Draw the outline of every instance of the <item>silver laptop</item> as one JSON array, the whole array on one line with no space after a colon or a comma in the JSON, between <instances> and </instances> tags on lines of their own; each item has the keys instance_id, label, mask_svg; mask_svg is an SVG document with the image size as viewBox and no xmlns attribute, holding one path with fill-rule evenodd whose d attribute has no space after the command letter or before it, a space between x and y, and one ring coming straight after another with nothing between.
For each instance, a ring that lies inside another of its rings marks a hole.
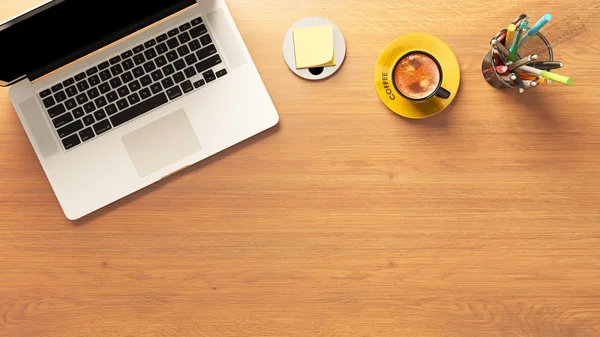
<instances>
[{"instance_id":1,"label":"silver laptop","mask_svg":"<svg viewBox=\"0 0 600 337\"><path fill-rule=\"evenodd\" d=\"M0 45L4 46L0 70L0 85L11 86L9 96L67 218L77 219L269 128L278 123L278 114L223 0L127 0L82 1L78 0L53 0L46 3L0 25Z\"/></svg>"}]
</instances>

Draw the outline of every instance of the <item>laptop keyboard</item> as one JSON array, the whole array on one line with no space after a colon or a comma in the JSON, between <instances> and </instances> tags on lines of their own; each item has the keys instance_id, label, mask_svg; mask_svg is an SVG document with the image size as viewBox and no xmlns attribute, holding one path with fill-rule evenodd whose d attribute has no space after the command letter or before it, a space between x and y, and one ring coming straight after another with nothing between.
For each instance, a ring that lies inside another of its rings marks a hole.
<instances>
[{"instance_id":1,"label":"laptop keyboard","mask_svg":"<svg viewBox=\"0 0 600 337\"><path fill-rule=\"evenodd\" d=\"M148 112L192 92L221 77L227 75L227 71L208 31L201 18L197 18L190 22L167 31L132 49L110 58L71 78L66 79L39 93L43 104L62 142L64 149L68 150L87 142Z\"/></svg>"}]
</instances>

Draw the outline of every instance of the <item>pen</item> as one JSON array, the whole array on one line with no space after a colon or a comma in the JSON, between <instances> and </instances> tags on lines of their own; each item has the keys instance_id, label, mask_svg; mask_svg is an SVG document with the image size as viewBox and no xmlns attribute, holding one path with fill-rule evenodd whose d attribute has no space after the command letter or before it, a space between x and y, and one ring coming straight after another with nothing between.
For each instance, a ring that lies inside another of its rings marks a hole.
<instances>
[{"instance_id":1,"label":"pen","mask_svg":"<svg viewBox=\"0 0 600 337\"><path fill-rule=\"evenodd\" d=\"M501 66L496 66L496 72L500 74L501 75L505 75L508 71L508 66L504 65L499 65Z\"/></svg>"},{"instance_id":2,"label":"pen","mask_svg":"<svg viewBox=\"0 0 600 337\"><path fill-rule=\"evenodd\" d=\"M573 84L573 79L570 78L566 76L561 75L547 71L539 69L524 65L520 67L517 71L523 71L536 75L541 76L550 80L564 84L570 86Z\"/></svg>"},{"instance_id":3,"label":"pen","mask_svg":"<svg viewBox=\"0 0 600 337\"><path fill-rule=\"evenodd\" d=\"M537 60L538 56L536 54L532 54L513 63L509 65L508 66L508 70L511 71L524 65L526 65Z\"/></svg>"},{"instance_id":4,"label":"pen","mask_svg":"<svg viewBox=\"0 0 600 337\"><path fill-rule=\"evenodd\" d=\"M544 61L542 62L534 62L530 64L529 65L529 66L543 70L550 70L559 69L563 67L564 63L556 61Z\"/></svg>"},{"instance_id":5,"label":"pen","mask_svg":"<svg viewBox=\"0 0 600 337\"><path fill-rule=\"evenodd\" d=\"M510 55L514 57L516 57L516 55L523 32L527 29L528 24L528 20L524 19L521 23L517 32L511 48L510 51Z\"/></svg>"},{"instance_id":6,"label":"pen","mask_svg":"<svg viewBox=\"0 0 600 337\"><path fill-rule=\"evenodd\" d=\"M511 54L510 52L505 46L498 42L498 40L492 40L491 45L496 49L503 55L509 59L509 60L514 61L516 60L516 56L511 59Z\"/></svg>"},{"instance_id":7,"label":"pen","mask_svg":"<svg viewBox=\"0 0 600 337\"><path fill-rule=\"evenodd\" d=\"M514 81L516 85L518 88L519 93L523 93L525 90L525 86L523 80L513 72L512 75L516 75L513 77L515 78Z\"/></svg>"},{"instance_id":8,"label":"pen","mask_svg":"<svg viewBox=\"0 0 600 337\"><path fill-rule=\"evenodd\" d=\"M505 43L504 45L508 47L511 46L512 46L514 39L515 35L516 27L514 24L510 24L507 29L505 41Z\"/></svg>"},{"instance_id":9,"label":"pen","mask_svg":"<svg viewBox=\"0 0 600 337\"><path fill-rule=\"evenodd\" d=\"M546 14L532 27L531 28L519 43L519 46L523 45L526 41L526 40L539 32L552 18L551 14Z\"/></svg>"},{"instance_id":10,"label":"pen","mask_svg":"<svg viewBox=\"0 0 600 337\"><path fill-rule=\"evenodd\" d=\"M526 88L530 88L538 86L538 82L534 80L523 80L524 87Z\"/></svg>"}]
</instances>

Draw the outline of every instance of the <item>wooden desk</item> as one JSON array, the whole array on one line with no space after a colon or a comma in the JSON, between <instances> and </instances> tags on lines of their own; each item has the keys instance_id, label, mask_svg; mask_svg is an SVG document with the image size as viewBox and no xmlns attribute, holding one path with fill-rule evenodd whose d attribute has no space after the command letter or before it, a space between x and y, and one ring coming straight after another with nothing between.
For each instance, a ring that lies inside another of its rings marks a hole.
<instances>
[{"instance_id":1,"label":"wooden desk","mask_svg":"<svg viewBox=\"0 0 600 337\"><path fill-rule=\"evenodd\" d=\"M282 118L280 126L73 224L64 217L3 88L0 95L0 336L235 336L362 337L429 336L600 336L600 111L598 104L599 5L591 0L510 2L495 7L481 1L417 1L410 5L387 1L302 1L233 0L227 1ZM381 49L398 35L415 31L434 34L452 46L460 62L463 78L460 94L448 111L428 120L410 121L388 112L376 95L372 81L374 64ZM479 68L491 36L523 11L536 18L549 11L557 22L575 13L586 26L585 32L556 46L555 52L567 65L563 72L575 78L575 86L569 88L557 84L522 94L494 90L483 81ZM281 45L285 31L299 18L316 14L335 21L347 38L348 58L342 70L330 80L312 84L295 77L283 63ZM41 2L36 0L0 0L0 21Z\"/></svg>"}]
</instances>

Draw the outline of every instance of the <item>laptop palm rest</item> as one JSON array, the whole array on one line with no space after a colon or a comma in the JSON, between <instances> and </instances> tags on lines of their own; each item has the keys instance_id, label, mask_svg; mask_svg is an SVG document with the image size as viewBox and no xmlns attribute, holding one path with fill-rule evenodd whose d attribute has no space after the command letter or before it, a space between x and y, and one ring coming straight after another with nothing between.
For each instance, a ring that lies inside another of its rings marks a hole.
<instances>
[{"instance_id":1,"label":"laptop palm rest","mask_svg":"<svg viewBox=\"0 0 600 337\"><path fill-rule=\"evenodd\" d=\"M181 109L164 117L126 135L121 138L123 142L131 160L140 178L147 176L179 161L201 150L201 146L190 122L184 110Z\"/></svg>"}]
</instances>

